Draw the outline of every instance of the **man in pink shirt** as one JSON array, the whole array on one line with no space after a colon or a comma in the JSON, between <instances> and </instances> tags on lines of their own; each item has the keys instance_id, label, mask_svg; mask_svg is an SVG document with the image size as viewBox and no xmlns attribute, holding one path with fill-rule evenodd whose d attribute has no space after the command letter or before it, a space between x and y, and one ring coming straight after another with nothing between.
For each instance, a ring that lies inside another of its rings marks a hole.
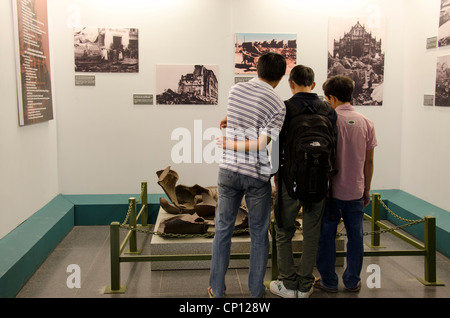
<instances>
[{"instance_id":1,"label":"man in pink shirt","mask_svg":"<svg viewBox=\"0 0 450 318\"><path fill-rule=\"evenodd\" d=\"M374 165L374 149L377 143L373 122L363 115L355 111L351 103L354 85L352 79L344 76L335 76L328 79L323 85L325 97L338 114L337 125L338 132L336 168L338 172L333 179L333 204L328 204L322 222L322 228L317 259L317 267L321 277L316 280L315 286L330 292L338 292L338 278L335 272L336 249L335 242L337 226L341 218L343 219L347 235L347 266L342 277L343 282L346 290L356 292L361 289L360 274L362 268L364 247L363 242L363 208L369 204L370 198L370 189Z\"/></svg>"}]
</instances>

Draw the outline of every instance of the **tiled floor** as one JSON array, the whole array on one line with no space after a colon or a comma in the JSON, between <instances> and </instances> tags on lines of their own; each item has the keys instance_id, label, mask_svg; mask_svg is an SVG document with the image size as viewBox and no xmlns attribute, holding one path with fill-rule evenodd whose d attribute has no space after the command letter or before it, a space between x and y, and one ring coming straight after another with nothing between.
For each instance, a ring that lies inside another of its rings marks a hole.
<instances>
[{"instance_id":1,"label":"tiled floor","mask_svg":"<svg viewBox=\"0 0 450 318\"><path fill-rule=\"evenodd\" d=\"M76 226L48 257L18 294L17 298L193 298L203 298L208 297L206 290L209 277L209 270L179 270L151 271L151 264L147 262L121 264L121 284L127 287L125 294L104 294L105 287L110 284L109 233L109 226ZM450 260L443 255L437 254L437 279L445 284L445 286L424 286L416 278L424 278L424 258L420 256L365 257L362 272L362 287L360 293L350 293L343 291L343 286L339 285L340 291L333 295L317 289L311 298L346 298L350 297L365 298L450 298ZM247 283L248 269L230 269L226 276L227 298L249 298ZM380 239L387 249L398 250L415 248L386 232ZM366 272L369 264L379 264L381 272L381 288L368 288L367 279L372 272ZM80 288L69 288L67 283L71 281L72 270L67 270L72 263L80 267L81 284ZM143 248L142 254L148 255L151 235L138 233L138 248ZM277 298L267 290L265 298ZM337 269L338 276L342 274L344 268L340 265ZM370 230L370 224L365 220L365 229ZM270 269L267 269L266 279L270 280ZM365 240L369 243L370 237L366 236ZM123 237L125 232L120 232Z\"/></svg>"}]
</instances>

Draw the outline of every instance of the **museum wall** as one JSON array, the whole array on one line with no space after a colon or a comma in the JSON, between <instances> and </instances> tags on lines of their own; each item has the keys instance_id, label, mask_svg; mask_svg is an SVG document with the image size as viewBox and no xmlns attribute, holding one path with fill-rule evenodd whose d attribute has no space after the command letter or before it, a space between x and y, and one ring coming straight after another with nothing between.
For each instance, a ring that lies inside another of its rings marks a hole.
<instances>
[{"instance_id":1,"label":"museum wall","mask_svg":"<svg viewBox=\"0 0 450 318\"><path fill-rule=\"evenodd\" d=\"M18 116L14 44L13 23L11 1L0 1L0 19L2 27L1 39L3 44L0 53L0 92L2 97L0 123L0 239L55 197L59 193L58 178L57 149L57 133L56 120L24 127L18 127Z\"/></svg>"},{"instance_id":2,"label":"museum wall","mask_svg":"<svg viewBox=\"0 0 450 318\"><path fill-rule=\"evenodd\" d=\"M423 106L423 94L434 94L436 56L449 53L446 49L425 50L426 38L437 35L440 0L417 0L409 1L368 0L314 1L282 0L278 1L260 0L131 0L123 1L95 0L48 0L49 27L55 119L49 122L19 128L17 121L17 104L13 46L6 46L0 52L3 75L0 87L5 105L1 124L2 178L1 184L0 238L58 194L95 194L138 193L141 181L148 181L150 193L162 193L156 182L156 171L169 165L180 174L180 184L216 185L218 163L208 163L202 155L195 156L196 149L202 150L213 142L203 134L211 128L217 128L220 120L225 114L228 90L234 83L234 42L236 33L297 33L297 63L310 66L316 71L317 93L323 95L321 87L327 76L328 17L368 16L374 19L385 18L386 24L383 106L356 106L357 110L374 120L379 144L375 153L374 189L401 189L450 211L450 204L444 200L450 175L447 163L450 153L446 136L450 135L448 107ZM75 75L86 74L74 71L74 28L82 27L137 28L139 32L139 73L89 73L95 76L95 86L75 86ZM219 99L217 105L156 105L156 65L173 65L196 64L218 66ZM189 131L191 158L188 162L175 163L171 152L180 141L174 132ZM3 0L0 5L6 43L13 43L11 3ZM133 94L153 94L153 105L133 105ZM276 90L284 100L292 96L285 77Z\"/></svg>"},{"instance_id":3,"label":"museum wall","mask_svg":"<svg viewBox=\"0 0 450 318\"><path fill-rule=\"evenodd\" d=\"M409 2L405 9L405 13L408 17L404 28L405 46L404 69L403 114L401 176L401 189L444 209L450 212L450 202L448 198L450 186L450 171L448 163L450 156L450 107L424 106L423 98L425 94L435 95L437 61L438 57L450 55L450 45L426 50L426 42L427 38L438 36L440 1L417 0Z\"/></svg>"},{"instance_id":4,"label":"museum wall","mask_svg":"<svg viewBox=\"0 0 450 318\"><path fill-rule=\"evenodd\" d=\"M153 193L162 191L156 183L156 171L169 165L179 173L181 184L216 185L218 164L207 164L203 158L194 159L194 148L200 144L205 148L211 141L202 139L201 134L210 127L218 127L219 120L225 115L228 90L234 83L234 33L297 33L298 62L311 66L316 71L317 93L322 94L321 86L327 75L327 39L329 15L385 15L388 20L388 34L386 46L385 103L382 107L359 107L360 111L372 118L378 127L379 145L376 156L378 173L374 179L374 188L398 188L400 184L400 152L402 97L398 92L402 91L403 57L402 31L391 22L402 18L403 2L375 1L312 2L302 1L263 1L259 0L221 1L194 0L182 1L49 1L49 13L51 17L51 39L59 45L53 58L55 69L56 100L58 107L58 130L59 172L61 192L73 194L98 193L132 193L138 190L141 180L147 180ZM96 87L75 87L74 82L73 25L111 27L131 27L139 29L139 73L129 74L95 73ZM156 94L156 64L217 64L219 68L219 105L133 105L132 94ZM175 163L171 157L171 150L180 141L171 139L171 135L177 128L185 128L192 134L191 162ZM276 90L284 100L291 96L286 77ZM194 124L201 120L201 127Z\"/></svg>"}]
</instances>

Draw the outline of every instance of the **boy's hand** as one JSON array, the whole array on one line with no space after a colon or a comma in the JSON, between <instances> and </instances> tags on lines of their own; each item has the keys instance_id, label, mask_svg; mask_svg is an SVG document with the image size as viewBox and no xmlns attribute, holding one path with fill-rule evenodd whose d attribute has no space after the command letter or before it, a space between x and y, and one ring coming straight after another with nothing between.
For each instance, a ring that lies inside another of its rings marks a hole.
<instances>
[{"instance_id":1,"label":"boy's hand","mask_svg":"<svg viewBox=\"0 0 450 318\"><path fill-rule=\"evenodd\" d=\"M217 137L216 140L216 144L219 148L226 149L226 137Z\"/></svg>"},{"instance_id":2,"label":"boy's hand","mask_svg":"<svg viewBox=\"0 0 450 318\"><path fill-rule=\"evenodd\" d=\"M227 126L227 116L225 116L220 122L220 129L228 127Z\"/></svg>"}]
</instances>

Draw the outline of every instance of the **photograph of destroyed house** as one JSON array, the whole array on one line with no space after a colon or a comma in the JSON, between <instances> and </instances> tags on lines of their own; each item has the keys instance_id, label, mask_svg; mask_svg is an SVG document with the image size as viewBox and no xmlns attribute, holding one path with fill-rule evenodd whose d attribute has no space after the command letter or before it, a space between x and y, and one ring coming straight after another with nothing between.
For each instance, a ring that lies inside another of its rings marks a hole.
<instances>
[{"instance_id":1,"label":"photograph of destroyed house","mask_svg":"<svg viewBox=\"0 0 450 318\"><path fill-rule=\"evenodd\" d=\"M75 72L82 72L132 73L136 73L139 71L138 38L138 29L132 28L103 28L83 27L74 29Z\"/></svg>"},{"instance_id":2,"label":"photograph of destroyed house","mask_svg":"<svg viewBox=\"0 0 450 318\"><path fill-rule=\"evenodd\" d=\"M285 56L287 63L287 67L286 74L289 74L291 69L296 65L297 49L297 45L296 34L276 34L254 33L236 33L235 48L235 74L257 74L256 69L256 65L259 58L264 52L275 52Z\"/></svg>"},{"instance_id":3,"label":"photograph of destroyed house","mask_svg":"<svg viewBox=\"0 0 450 318\"><path fill-rule=\"evenodd\" d=\"M450 55L445 55L447 56L442 56L437 58L436 80L435 93L435 106L450 106Z\"/></svg>"},{"instance_id":4,"label":"photograph of destroyed house","mask_svg":"<svg viewBox=\"0 0 450 318\"><path fill-rule=\"evenodd\" d=\"M439 25L438 34L438 46L440 47L450 45L450 0L441 0L440 11Z\"/></svg>"},{"instance_id":5,"label":"photograph of destroyed house","mask_svg":"<svg viewBox=\"0 0 450 318\"><path fill-rule=\"evenodd\" d=\"M218 105L218 65L156 65L156 71L157 91L156 104L160 105L165 104L183 105L196 104Z\"/></svg>"},{"instance_id":6,"label":"photograph of destroyed house","mask_svg":"<svg viewBox=\"0 0 450 318\"><path fill-rule=\"evenodd\" d=\"M385 54L384 50L385 34L385 29L383 20L375 20L359 18L330 18L329 23L328 56L328 78L337 75L343 75L351 77L354 81L355 86L352 104L357 106L360 105L383 105L384 62Z\"/></svg>"}]
</instances>

